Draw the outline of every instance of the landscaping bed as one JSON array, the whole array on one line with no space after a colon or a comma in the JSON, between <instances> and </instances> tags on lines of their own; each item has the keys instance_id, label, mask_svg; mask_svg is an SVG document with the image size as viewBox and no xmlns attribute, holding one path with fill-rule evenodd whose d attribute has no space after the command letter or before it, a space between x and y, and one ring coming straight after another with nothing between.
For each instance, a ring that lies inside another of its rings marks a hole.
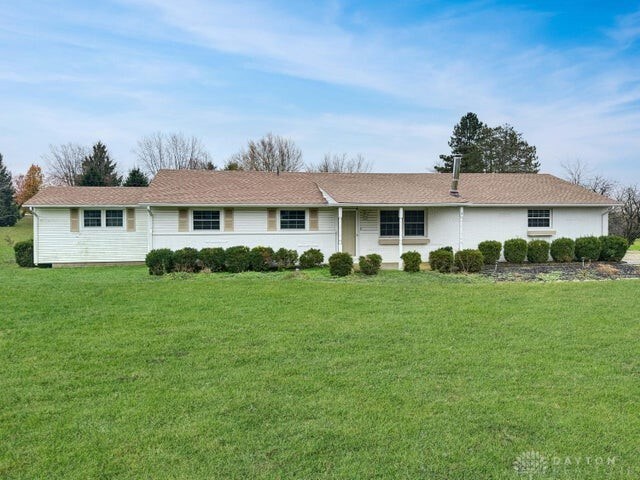
<instances>
[{"instance_id":1,"label":"landscaping bed","mask_svg":"<svg viewBox=\"0 0 640 480\"><path fill-rule=\"evenodd\" d=\"M631 278L640 278L640 266L626 263L596 262L585 263L579 262L565 263L518 264L500 263L496 266L485 266L480 274L494 278L497 281L540 281L544 282L553 281L573 281L596 280Z\"/></svg>"}]
</instances>

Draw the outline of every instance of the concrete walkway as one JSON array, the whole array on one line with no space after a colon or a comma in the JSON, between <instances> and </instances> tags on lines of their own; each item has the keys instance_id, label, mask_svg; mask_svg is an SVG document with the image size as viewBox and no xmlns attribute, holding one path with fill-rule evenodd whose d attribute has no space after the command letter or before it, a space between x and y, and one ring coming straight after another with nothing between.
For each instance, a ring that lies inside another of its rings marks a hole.
<instances>
[{"instance_id":1,"label":"concrete walkway","mask_svg":"<svg viewBox=\"0 0 640 480\"><path fill-rule=\"evenodd\" d=\"M640 265L640 251L631 251L630 249L622 260L630 264L636 265Z\"/></svg>"}]
</instances>

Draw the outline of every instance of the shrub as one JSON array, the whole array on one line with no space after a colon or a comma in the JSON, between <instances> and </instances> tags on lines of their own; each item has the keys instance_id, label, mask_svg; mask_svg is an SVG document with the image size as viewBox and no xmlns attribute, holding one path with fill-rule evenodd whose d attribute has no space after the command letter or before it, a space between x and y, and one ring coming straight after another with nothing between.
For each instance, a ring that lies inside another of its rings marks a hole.
<instances>
[{"instance_id":1,"label":"shrub","mask_svg":"<svg viewBox=\"0 0 640 480\"><path fill-rule=\"evenodd\" d=\"M482 254L484 259L484 263L488 265L493 265L499 260L502 247L501 243L498 241L487 240L489 241L483 241L478 244L478 249Z\"/></svg>"},{"instance_id":2,"label":"shrub","mask_svg":"<svg viewBox=\"0 0 640 480\"><path fill-rule=\"evenodd\" d=\"M543 240L532 240L528 243L527 254L527 260L531 263L543 263L549 261L549 254L550 246L548 242Z\"/></svg>"},{"instance_id":3,"label":"shrub","mask_svg":"<svg viewBox=\"0 0 640 480\"><path fill-rule=\"evenodd\" d=\"M14 248L15 259L17 264L21 267L29 268L34 267L33 248L33 239L22 241L15 243Z\"/></svg>"},{"instance_id":4,"label":"shrub","mask_svg":"<svg viewBox=\"0 0 640 480\"><path fill-rule=\"evenodd\" d=\"M573 261L575 257L575 241L569 238L563 237L554 240L551 244L550 251L551 256L554 261L564 263Z\"/></svg>"},{"instance_id":5,"label":"shrub","mask_svg":"<svg viewBox=\"0 0 640 480\"><path fill-rule=\"evenodd\" d=\"M154 275L161 275L172 272L174 267L174 253L169 249L164 248L162 249L155 249L148 252L145 259L145 263L149 270L149 274Z\"/></svg>"},{"instance_id":6,"label":"shrub","mask_svg":"<svg viewBox=\"0 0 640 480\"><path fill-rule=\"evenodd\" d=\"M353 260L352 256L348 253L344 252L336 252L330 256L329 261L330 273L334 276L346 276L352 273L353 265Z\"/></svg>"},{"instance_id":7,"label":"shrub","mask_svg":"<svg viewBox=\"0 0 640 480\"><path fill-rule=\"evenodd\" d=\"M324 255L319 249L315 249L311 248L304 252L300 257L299 261L300 267L304 269L316 267L321 265L324 261Z\"/></svg>"},{"instance_id":8,"label":"shrub","mask_svg":"<svg viewBox=\"0 0 640 480\"><path fill-rule=\"evenodd\" d=\"M401 258L404 264L404 271L409 272L420 272L420 266L422 261L420 253L416 251L410 251L402 254Z\"/></svg>"},{"instance_id":9,"label":"shrub","mask_svg":"<svg viewBox=\"0 0 640 480\"><path fill-rule=\"evenodd\" d=\"M382 261L382 257L376 253L363 256L359 256L359 265L360 271L366 275L377 275L380 269Z\"/></svg>"},{"instance_id":10,"label":"shrub","mask_svg":"<svg viewBox=\"0 0 640 480\"><path fill-rule=\"evenodd\" d=\"M212 272L219 272L225 270L225 261L226 255L224 249L219 247L214 248L203 248L199 253L199 258L202 263L204 267L208 268Z\"/></svg>"},{"instance_id":11,"label":"shrub","mask_svg":"<svg viewBox=\"0 0 640 480\"><path fill-rule=\"evenodd\" d=\"M251 250L249 255L250 269L258 272L267 271L273 268L274 264L274 250L270 247L257 246L252 249Z\"/></svg>"},{"instance_id":12,"label":"shrub","mask_svg":"<svg viewBox=\"0 0 640 480\"><path fill-rule=\"evenodd\" d=\"M173 252L173 271L180 272L199 272L202 268L202 263L198 260L199 252L194 248L186 247Z\"/></svg>"},{"instance_id":13,"label":"shrub","mask_svg":"<svg viewBox=\"0 0 640 480\"><path fill-rule=\"evenodd\" d=\"M454 262L454 254L450 251L446 249L437 249L429 253L429 263L432 271L437 271L443 273L450 273L452 270Z\"/></svg>"},{"instance_id":14,"label":"shrub","mask_svg":"<svg viewBox=\"0 0 640 480\"><path fill-rule=\"evenodd\" d=\"M278 269L280 270L292 268L295 266L298 259L298 254L296 250L292 250L281 248L276 251L273 258Z\"/></svg>"},{"instance_id":15,"label":"shrub","mask_svg":"<svg viewBox=\"0 0 640 480\"><path fill-rule=\"evenodd\" d=\"M576 239L575 244L575 255L578 260L598 260L602 249L602 244L599 238L594 236L587 236Z\"/></svg>"},{"instance_id":16,"label":"shrub","mask_svg":"<svg viewBox=\"0 0 640 480\"><path fill-rule=\"evenodd\" d=\"M248 247L244 246L234 246L227 249L225 253L225 268L230 272L236 273L243 272L249 269L250 263L250 251Z\"/></svg>"},{"instance_id":17,"label":"shrub","mask_svg":"<svg viewBox=\"0 0 640 480\"><path fill-rule=\"evenodd\" d=\"M475 273L480 272L484 263L484 259L480 250L472 249L463 249L455 253L455 264L458 269L466 273Z\"/></svg>"},{"instance_id":18,"label":"shrub","mask_svg":"<svg viewBox=\"0 0 640 480\"><path fill-rule=\"evenodd\" d=\"M629 245L627 240L623 237L612 235L600 237L602 248L599 259L605 261L620 262L626 253Z\"/></svg>"},{"instance_id":19,"label":"shrub","mask_svg":"<svg viewBox=\"0 0 640 480\"><path fill-rule=\"evenodd\" d=\"M523 263L526 257L527 251L527 244L526 240L519 238L514 238L504 242L504 256L506 261L512 263Z\"/></svg>"}]
</instances>

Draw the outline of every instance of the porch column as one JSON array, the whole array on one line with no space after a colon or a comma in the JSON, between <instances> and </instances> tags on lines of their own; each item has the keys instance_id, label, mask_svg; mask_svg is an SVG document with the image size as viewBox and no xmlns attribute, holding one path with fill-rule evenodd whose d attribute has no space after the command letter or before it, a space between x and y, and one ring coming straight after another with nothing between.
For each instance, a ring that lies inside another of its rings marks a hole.
<instances>
[{"instance_id":1,"label":"porch column","mask_svg":"<svg viewBox=\"0 0 640 480\"><path fill-rule=\"evenodd\" d=\"M339 207L338 210L338 251L341 252L343 251L342 238L342 223L343 211L342 207Z\"/></svg>"},{"instance_id":2,"label":"porch column","mask_svg":"<svg viewBox=\"0 0 640 480\"><path fill-rule=\"evenodd\" d=\"M458 247L458 251L462 250L463 244L463 223L464 211L464 207L460 206L462 207L459 207L459 232Z\"/></svg>"},{"instance_id":3,"label":"porch column","mask_svg":"<svg viewBox=\"0 0 640 480\"><path fill-rule=\"evenodd\" d=\"M404 225L403 218L403 209L404 208L400 207L398 213L399 222L398 249L399 258L398 265L398 269L401 270L403 269L403 262L401 257L403 253L403 223Z\"/></svg>"}]
</instances>

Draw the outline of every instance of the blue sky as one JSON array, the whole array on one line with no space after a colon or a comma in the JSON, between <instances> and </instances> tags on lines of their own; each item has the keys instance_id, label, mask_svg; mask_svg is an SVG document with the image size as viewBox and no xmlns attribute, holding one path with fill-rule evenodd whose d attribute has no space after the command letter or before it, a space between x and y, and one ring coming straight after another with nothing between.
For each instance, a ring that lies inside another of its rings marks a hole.
<instances>
[{"instance_id":1,"label":"blue sky","mask_svg":"<svg viewBox=\"0 0 640 480\"><path fill-rule=\"evenodd\" d=\"M19 174L48 151L48 144L105 142L123 171L135 164L134 148L138 138L158 130L200 136L220 166L248 140L270 131L292 138L303 149L306 162L318 161L325 152L361 153L373 163L375 171L426 172L448 148L447 143L453 126L464 113L474 110L489 125L511 123L537 146L544 172L561 174L561 163L578 159L589 163L594 170L625 182L640 183L640 2L542 2L362 1L123 0L98 2L3 0L0 18L0 148L10 169Z\"/></svg>"}]
</instances>

